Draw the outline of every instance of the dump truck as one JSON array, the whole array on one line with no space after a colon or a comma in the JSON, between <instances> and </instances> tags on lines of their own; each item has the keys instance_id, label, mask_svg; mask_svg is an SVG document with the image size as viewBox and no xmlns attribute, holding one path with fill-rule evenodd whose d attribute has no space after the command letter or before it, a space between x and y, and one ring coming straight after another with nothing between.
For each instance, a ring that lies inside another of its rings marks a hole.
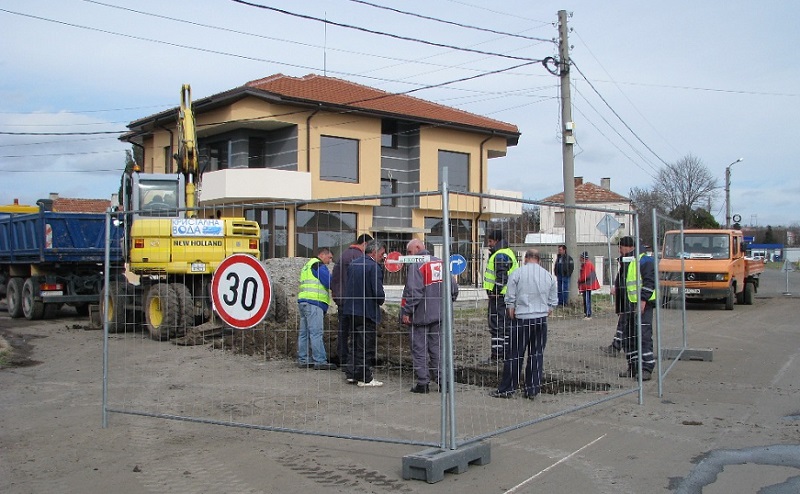
<instances>
[{"instance_id":1,"label":"dump truck","mask_svg":"<svg viewBox=\"0 0 800 494\"><path fill-rule=\"evenodd\" d=\"M734 304L752 305L758 289L760 273L764 271L765 265L763 260L746 258L742 232L738 230L716 229L692 229L688 230L673 230L665 232L659 268L662 303L667 304L679 301L682 292L686 302L704 302L724 304L726 310L734 310Z\"/></svg>"},{"instance_id":2,"label":"dump truck","mask_svg":"<svg viewBox=\"0 0 800 494\"><path fill-rule=\"evenodd\" d=\"M98 304L103 287L106 235L106 215L94 213L66 213L47 211L42 207L14 205L0 207L0 298L5 297L9 314L13 318L24 317L33 320L52 317L64 304L72 306L82 315L88 315L90 304ZM110 254L112 269L118 271L122 269L121 231L117 226L109 225L111 235Z\"/></svg>"},{"instance_id":3,"label":"dump truck","mask_svg":"<svg viewBox=\"0 0 800 494\"><path fill-rule=\"evenodd\" d=\"M203 217L198 212L196 191L199 180L194 117L191 104L191 88L185 84L181 90L181 102L178 114L178 152L175 156L178 166L178 174L140 173L138 165L123 176L123 210L117 218L125 233L125 273L113 272L103 300L102 312L110 331L116 332L144 323L152 339L163 340L182 335L190 328L206 321L211 316L210 287L213 273L222 261L230 255L244 253L260 258L260 228L257 222L238 217Z\"/></svg>"}]
</instances>

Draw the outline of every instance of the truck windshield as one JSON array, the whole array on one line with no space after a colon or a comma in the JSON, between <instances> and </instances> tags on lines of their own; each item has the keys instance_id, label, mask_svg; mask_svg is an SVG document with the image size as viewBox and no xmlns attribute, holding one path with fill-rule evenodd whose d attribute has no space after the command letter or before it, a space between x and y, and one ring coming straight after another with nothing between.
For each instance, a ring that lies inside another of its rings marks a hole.
<instances>
[{"instance_id":1,"label":"truck windshield","mask_svg":"<svg viewBox=\"0 0 800 494\"><path fill-rule=\"evenodd\" d=\"M670 258L715 259L728 259L730 256L730 236L722 234L704 234L698 233L684 234L684 242L682 247L680 244L680 234L676 233L668 233L665 237L663 258Z\"/></svg>"}]
</instances>

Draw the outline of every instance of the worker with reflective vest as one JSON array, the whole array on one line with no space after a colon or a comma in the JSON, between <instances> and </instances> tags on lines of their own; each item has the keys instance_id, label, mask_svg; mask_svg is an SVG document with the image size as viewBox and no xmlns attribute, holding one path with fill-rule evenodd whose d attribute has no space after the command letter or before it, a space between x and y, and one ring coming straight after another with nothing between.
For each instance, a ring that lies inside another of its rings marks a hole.
<instances>
[{"instance_id":1,"label":"worker with reflective vest","mask_svg":"<svg viewBox=\"0 0 800 494\"><path fill-rule=\"evenodd\" d=\"M313 368L319 370L329 370L336 369L336 365L328 363L327 356L323 340L324 322L324 316L331 301L329 290L331 275L327 266L334 256L328 248L323 247L318 250L317 257L310 259L301 270L298 294L298 300L300 316L300 326L298 334L298 366L302 368Z\"/></svg>"},{"instance_id":2,"label":"worker with reflective vest","mask_svg":"<svg viewBox=\"0 0 800 494\"><path fill-rule=\"evenodd\" d=\"M490 357L480 363L487 364L502 362L505 356L508 342L508 319L506 315L504 296L507 290L506 284L509 276L519 265L515 253L509 248L507 242L503 239L501 230L491 230L487 236L487 242L490 248L490 255L484 273L483 288L487 291L488 299L488 326L491 337L491 352Z\"/></svg>"},{"instance_id":3,"label":"worker with reflective vest","mask_svg":"<svg viewBox=\"0 0 800 494\"><path fill-rule=\"evenodd\" d=\"M642 253L635 257L635 243L633 237L627 236L620 239L619 248L621 255L619 259L619 271L615 284L615 299L616 311L619 315L617 330L627 361L627 368L619 373L620 377L638 378L638 366L639 356L637 332L637 312L641 318L641 349L642 381L650 380L655 364L655 357L653 352L652 329L653 310L656 297L655 291L656 275L655 263L653 258Z\"/></svg>"}]
</instances>

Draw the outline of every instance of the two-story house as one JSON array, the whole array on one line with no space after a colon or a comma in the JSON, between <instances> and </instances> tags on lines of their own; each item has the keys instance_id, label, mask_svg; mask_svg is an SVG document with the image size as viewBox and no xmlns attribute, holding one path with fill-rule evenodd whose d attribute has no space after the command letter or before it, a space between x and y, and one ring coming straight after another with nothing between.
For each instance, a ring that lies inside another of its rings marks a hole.
<instances>
[{"instance_id":1,"label":"two-story house","mask_svg":"<svg viewBox=\"0 0 800 494\"><path fill-rule=\"evenodd\" d=\"M443 168L447 166L450 191L510 195L487 189L488 160L505 156L509 146L517 145L520 134L516 126L403 94L394 94L347 81L313 74L298 78L277 74L193 102L201 171L198 202L201 207L220 208L234 204L242 205L236 213L261 222L263 257L313 256L317 247L326 246L336 251L350 243L358 234L368 232L399 247L415 235L435 244L442 231L442 197L402 195L439 190ZM129 123L129 132L120 138L144 149L143 172L168 174L176 171L173 155L177 150L176 108ZM521 211L520 205L464 196L450 202L453 243L457 250L470 249L483 238L478 233L490 218Z\"/></svg>"}]
</instances>

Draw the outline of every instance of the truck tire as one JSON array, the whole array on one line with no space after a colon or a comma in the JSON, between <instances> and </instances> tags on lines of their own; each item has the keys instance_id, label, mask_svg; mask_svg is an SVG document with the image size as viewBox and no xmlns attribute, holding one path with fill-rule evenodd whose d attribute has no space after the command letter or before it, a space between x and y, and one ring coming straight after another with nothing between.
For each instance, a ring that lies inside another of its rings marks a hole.
<instances>
[{"instance_id":1,"label":"truck tire","mask_svg":"<svg viewBox=\"0 0 800 494\"><path fill-rule=\"evenodd\" d=\"M145 305L145 314L148 331L152 339L159 341L165 341L175 334L180 317L178 297L173 287L165 283L157 283L150 288Z\"/></svg>"},{"instance_id":2,"label":"truck tire","mask_svg":"<svg viewBox=\"0 0 800 494\"><path fill-rule=\"evenodd\" d=\"M23 284L24 282L22 278L14 277L9 280L7 287L6 296L8 312L11 318L19 318L23 316L22 299Z\"/></svg>"},{"instance_id":3,"label":"truck tire","mask_svg":"<svg viewBox=\"0 0 800 494\"><path fill-rule=\"evenodd\" d=\"M36 283L33 278L29 278L24 281L22 292L22 307L25 318L29 320L41 320L44 314L45 304L40 301L36 301L35 298L37 291Z\"/></svg>"},{"instance_id":4,"label":"truck tire","mask_svg":"<svg viewBox=\"0 0 800 494\"><path fill-rule=\"evenodd\" d=\"M184 336L189 329L195 327L195 321L194 300L190 291L183 283L174 283L170 285L176 294L178 302L178 313L179 317L176 332L176 336Z\"/></svg>"},{"instance_id":5,"label":"truck tire","mask_svg":"<svg viewBox=\"0 0 800 494\"><path fill-rule=\"evenodd\" d=\"M746 283L744 293L744 305L753 305L754 300L755 286L751 283Z\"/></svg>"},{"instance_id":6,"label":"truck tire","mask_svg":"<svg viewBox=\"0 0 800 494\"><path fill-rule=\"evenodd\" d=\"M125 327L125 318L126 314L124 298L120 296L120 286L119 282L112 280L107 287L105 287L101 293L100 304L100 313L103 320L108 322L108 329L109 333L116 333L124 331ZM105 306L106 302L106 292L109 298L108 307Z\"/></svg>"},{"instance_id":7,"label":"truck tire","mask_svg":"<svg viewBox=\"0 0 800 494\"><path fill-rule=\"evenodd\" d=\"M734 289L734 286L731 284L729 287L728 294L726 298L724 299L725 303L725 309L728 310L733 310L734 308L734 304L736 296Z\"/></svg>"}]
</instances>

